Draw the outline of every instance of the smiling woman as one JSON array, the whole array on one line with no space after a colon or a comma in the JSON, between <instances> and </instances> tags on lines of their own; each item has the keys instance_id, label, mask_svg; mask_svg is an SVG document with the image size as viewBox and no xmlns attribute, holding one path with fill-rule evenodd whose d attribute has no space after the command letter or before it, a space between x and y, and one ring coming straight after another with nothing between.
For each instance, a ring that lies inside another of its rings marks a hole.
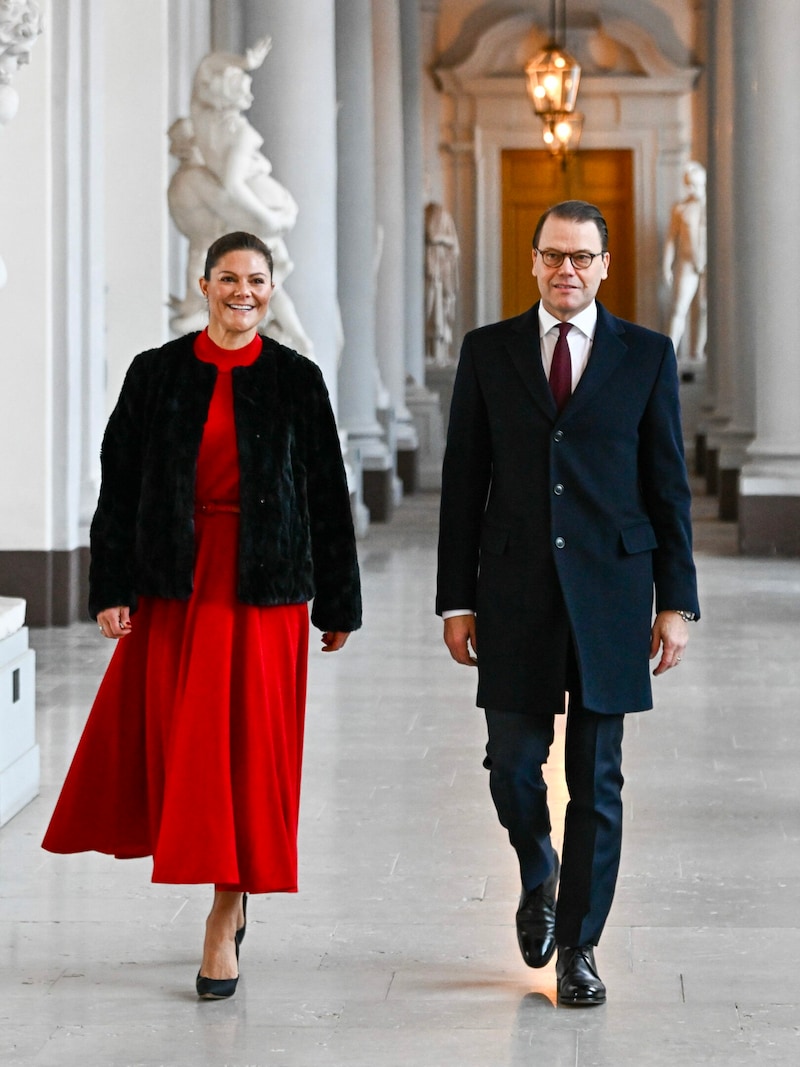
<instances>
[{"instance_id":1,"label":"smiling woman","mask_svg":"<svg viewBox=\"0 0 800 1067\"><path fill-rule=\"evenodd\" d=\"M225 999L235 992L247 893L295 892L297 885L297 828L303 741L309 618L322 632L322 651L337 651L361 622L360 586L349 495L335 422L321 373L313 362L257 332L273 292L271 253L258 236L235 231L210 246L200 287L208 301L209 327L134 358L103 439L101 494L91 528L90 610L106 638L121 639L103 680L45 838L44 847L55 852L101 851L120 857L153 856L153 881L168 883L213 883L215 891L196 988L203 999Z\"/></svg>"}]
</instances>

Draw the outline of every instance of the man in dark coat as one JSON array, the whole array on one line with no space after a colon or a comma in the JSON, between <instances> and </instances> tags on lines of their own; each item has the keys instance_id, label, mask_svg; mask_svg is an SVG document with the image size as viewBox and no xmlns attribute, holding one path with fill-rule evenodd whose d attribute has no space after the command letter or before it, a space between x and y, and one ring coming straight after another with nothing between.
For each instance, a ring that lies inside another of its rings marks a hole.
<instances>
[{"instance_id":1,"label":"man in dark coat","mask_svg":"<svg viewBox=\"0 0 800 1067\"><path fill-rule=\"evenodd\" d=\"M478 665L478 705L485 709L488 731L486 761L493 800L519 858L523 889L516 918L519 945L528 966L543 967L557 950L558 1001L585 1006L603 1003L607 995L593 956L611 906L619 864L622 823L621 749L624 714L652 707L648 660L657 657L656 676L678 665L688 638L688 622L700 616L691 544L690 494L683 453L676 358L669 338L611 316L594 298L609 269L606 223L596 206L571 200L546 211L534 233L532 258L541 301L523 315L466 334L454 389L443 472L437 610L444 618L444 640L456 662ZM550 840L550 821L542 772L554 735L554 715L563 712L569 694L564 767L569 793L561 865Z\"/></svg>"}]
</instances>

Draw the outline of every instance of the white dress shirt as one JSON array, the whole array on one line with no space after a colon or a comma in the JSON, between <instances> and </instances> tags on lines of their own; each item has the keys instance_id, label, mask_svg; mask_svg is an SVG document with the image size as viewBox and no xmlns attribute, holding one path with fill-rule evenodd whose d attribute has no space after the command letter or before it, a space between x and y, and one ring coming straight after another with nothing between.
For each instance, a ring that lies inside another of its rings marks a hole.
<instances>
[{"instance_id":1,"label":"white dress shirt","mask_svg":"<svg viewBox=\"0 0 800 1067\"><path fill-rule=\"evenodd\" d=\"M597 304L593 300L590 305L568 321L573 328L567 334L567 341L570 352L572 373L572 391L573 393L587 366L590 355L597 323ZM548 381L556 342L558 338L558 327L562 321L551 315L540 302L539 311L539 328L541 357L545 375Z\"/></svg>"}]
</instances>

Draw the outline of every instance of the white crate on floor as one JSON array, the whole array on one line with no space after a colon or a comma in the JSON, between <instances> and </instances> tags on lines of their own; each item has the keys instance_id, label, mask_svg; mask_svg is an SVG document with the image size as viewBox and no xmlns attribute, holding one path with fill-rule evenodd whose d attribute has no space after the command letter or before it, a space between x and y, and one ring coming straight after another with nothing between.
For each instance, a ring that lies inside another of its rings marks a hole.
<instances>
[{"instance_id":1,"label":"white crate on floor","mask_svg":"<svg viewBox=\"0 0 800 1067\"><path fill-rule=\"evenodd\" d=\"M23 625L25 617L25 601L21 599L0 597L0 827L39 794L40 774L40 755L35 736L35 654L28 644L28 628Z\"/></svg>"}]
</instances>

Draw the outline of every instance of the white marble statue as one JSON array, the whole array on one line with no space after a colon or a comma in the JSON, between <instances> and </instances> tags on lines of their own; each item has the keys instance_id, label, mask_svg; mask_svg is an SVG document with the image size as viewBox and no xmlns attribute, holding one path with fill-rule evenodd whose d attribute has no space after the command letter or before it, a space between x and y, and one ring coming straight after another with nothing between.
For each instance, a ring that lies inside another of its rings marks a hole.
<instances>
[{"instance_id":1,"label":"white marble statue","mask_svg":"<svg viewBox=\"0 0 800 1067\"><path fill-rule=\"evenodd\" d=\"M448 366L454 362L452 347L455 312L458 289L458 265L460 250L454 222L451 216L441 204L431 202L425 208L425 234L426 256L425 270L426 288L426 360L429 365Z\"/></svg>"},{"instance_id":2,"label":"white marble statue","mask_svg":"<svg viewBox=\"0 0 800 1067\"><path fill-rule=\"evenodd\" d=\"M664 280L671 290L671 303L669 333L677 354L686 329L687 320L693 303L697 297L695 325L690 357L694 362L704 359L707 334L707 319L705 281L707 257L706 208L706 172L704 167L696 161L689 161L684 168L683 181L687 191L685 197L674 205L664 250L663 265Z\"/></svg>"},{"instance_id":3,"label":"white marble statue","mask_svg":"<svg viewBox=\"0 0 800 1067\"><path fill-rule=\"evenodd\" d=\"M16 116L19 104L19 97L11 82L19 67L29 63L31 50L43 28L42 16L34 0L0 0L0 127L7 124ZM0 289L6 284L7 272L3 261L0 256Z\"/></svg>"},{"instance_id":4,"label":"white marble statue","mask_svg":"<svg viewBox=\"0 0 800 1067\"><path fill-rule=\"evenodd\" d=\"M177 227L189 240L185 297L182 301L173 297L173 329L178 333L203 327L207 313L197 285L209 244L224 233L240 229L257 234L268 245L273 255L275 288L270 304L269 314L261 329L275 338L313 359L313 346L300 321L292 301L282 284L294 268L283 237L296 223L298 207L292 196L272 175L271 164L261 151L263 139L243 114L253 104L251 71L261 66L269 51L272 40L266 36L242 56L212 52L200 62L194 80L189 118L180 118L169 128L170 151L181 162L171 180L168 192L169 209Z\"/></svg>"}]
</instances>

